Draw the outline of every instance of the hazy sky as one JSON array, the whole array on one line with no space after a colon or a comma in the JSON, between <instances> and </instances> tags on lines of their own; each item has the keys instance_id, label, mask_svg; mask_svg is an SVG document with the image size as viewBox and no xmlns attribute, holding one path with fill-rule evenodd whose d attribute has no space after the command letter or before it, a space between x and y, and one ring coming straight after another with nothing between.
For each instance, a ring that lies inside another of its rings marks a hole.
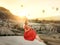
<instances>
[{"instance_id":1,"label":"hazy sky","mask_svg":"<svg viewBox=\"0 0 60 45\"><path fill-rule=\"evenodd\" d=\"M56 16L60 16L60 0L0 0L0 6L2 6L8 9L14 14L20 16L27 16L29 18L36 18L43 17L41 18L45 17ZM59 8L58 12L57 10L56 12L56 8ZM42 10L45 10L45 13L42 12ZM20 6L23 5L23 7Z\"/></svg>"}]
</instances>

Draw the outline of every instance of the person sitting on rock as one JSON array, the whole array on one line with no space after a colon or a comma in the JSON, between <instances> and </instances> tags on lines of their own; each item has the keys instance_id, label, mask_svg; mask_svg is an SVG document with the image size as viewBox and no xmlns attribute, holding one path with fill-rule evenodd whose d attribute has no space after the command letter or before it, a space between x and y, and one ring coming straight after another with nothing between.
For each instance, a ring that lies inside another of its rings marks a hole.
<instances>
[{"instance_id":1,"label":"person sitting on rock","mask_svg":"<svg viewBox=\"0 0 60 45\"><path fill-rule=\"evenodd\" d=\"M28 20L25 20L25 22L23 26L24 30L24 38L25 40L34 41L34 39L36 39L40 41L44 41L42 40L41 40L39 36L38 37L38 33L37 35L36 32L32 27L28 26Z\"/></svg>"}]
</instances>

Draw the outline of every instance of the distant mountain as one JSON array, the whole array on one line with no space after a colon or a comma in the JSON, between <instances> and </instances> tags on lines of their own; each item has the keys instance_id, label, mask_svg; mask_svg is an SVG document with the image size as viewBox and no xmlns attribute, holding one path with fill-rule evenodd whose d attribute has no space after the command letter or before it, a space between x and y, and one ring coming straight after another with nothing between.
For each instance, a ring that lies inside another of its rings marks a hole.
<instances>
[{"instance_id":1,"label":"distant mountain","mask_svg":"<svg viewBox=\"0 0 60 45\"><path fill-rule=\"evenodd\" d=\"M51 20L60 21L60 16L52 16L50 17L38 18L40 20Z\"/></svg>"},{"instance_id":2,"label":"distant mountain","mask_svg":"<svg viewBox=\"0 0 60 45\"><path fill-rule=\"evenodd\" d=\"M51 17L47 17L44 19L49 20L57 20L55 21L59 20L60 22L60 16L53 16Z\"/></svg>"},{"instance_id":3,"label":"distant mountain","mask_svg":"<svg viewBox=\"0 0 60 45\"><path fill-rule=\"evenodd\" d=\"M21 18L19 17L14 15L7 9L3 7L0 7L0 19L7 19L18 20Z\"/></svg>"},{"instance_id":4,"label":"distant mountain","mask_svg":"<svg viewBox=\"0 0 60 45\"><path fill-rule=\"evenodd\" d=\"M22 30L20 27L20 22L17 21L21 21L20 18L20 17L14 15L7 9L3 7L0 7L0 36L4 36L15 35L22 35L21 29Z\"/></svg>"}]
</instances>

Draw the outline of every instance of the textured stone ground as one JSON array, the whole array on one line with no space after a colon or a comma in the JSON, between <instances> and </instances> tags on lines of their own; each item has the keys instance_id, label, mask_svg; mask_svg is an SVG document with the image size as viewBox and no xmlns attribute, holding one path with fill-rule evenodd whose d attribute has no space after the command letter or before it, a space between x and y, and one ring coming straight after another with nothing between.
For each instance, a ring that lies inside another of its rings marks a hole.
<instances>
[{"instance_id":1,"label":"textured stone ground","mask_svg":"<svg viewBox=\"0 0 60 45\"><path fill-rule=\"evenodd\" d=\"M46 45L42 42L37 41L39 40L29 41L26 40L22 37L24 36L1 36L0 39L0 45Z\"/></svg>"}]
</instances>

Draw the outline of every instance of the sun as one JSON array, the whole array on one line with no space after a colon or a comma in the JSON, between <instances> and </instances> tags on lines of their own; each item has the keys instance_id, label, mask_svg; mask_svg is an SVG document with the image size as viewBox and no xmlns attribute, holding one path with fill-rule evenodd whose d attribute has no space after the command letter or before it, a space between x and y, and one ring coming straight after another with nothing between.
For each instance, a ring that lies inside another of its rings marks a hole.
<instances>
[{"instance_id":1,"label":"sun","mask_svg":"<svg viewBox=\"0 0 60 45\"><path fill-rule=\"evenodd\" d=\"M21 9L19 10L13 10L11 11L14 15L22 17L25 17L29 18L31 16L27 16L30 14L29 13L27 9L22 9L24 10Z\"/></svg>"},{"instance_id":2,"label":"sun","mask_svg":"<svg viewBox=\"0 0 60 45\"><path fill-rule=\"evenodd\" d=\"M19 11L18 16L23 17L27 17L25 18L31 19L31 17L28 10L27 9L23 9L25 10Z\"/></svg>"},{"instance_id":3,"label":"sun","mask_svg":"<svg viewBox=\"0 0 60 45\"><path fill-rule=\"evenodd\" d=\"M18 14L21 16L26 16L27 18L28 12L25 10L22 11Z\"/></svg>"}]
</instances>

